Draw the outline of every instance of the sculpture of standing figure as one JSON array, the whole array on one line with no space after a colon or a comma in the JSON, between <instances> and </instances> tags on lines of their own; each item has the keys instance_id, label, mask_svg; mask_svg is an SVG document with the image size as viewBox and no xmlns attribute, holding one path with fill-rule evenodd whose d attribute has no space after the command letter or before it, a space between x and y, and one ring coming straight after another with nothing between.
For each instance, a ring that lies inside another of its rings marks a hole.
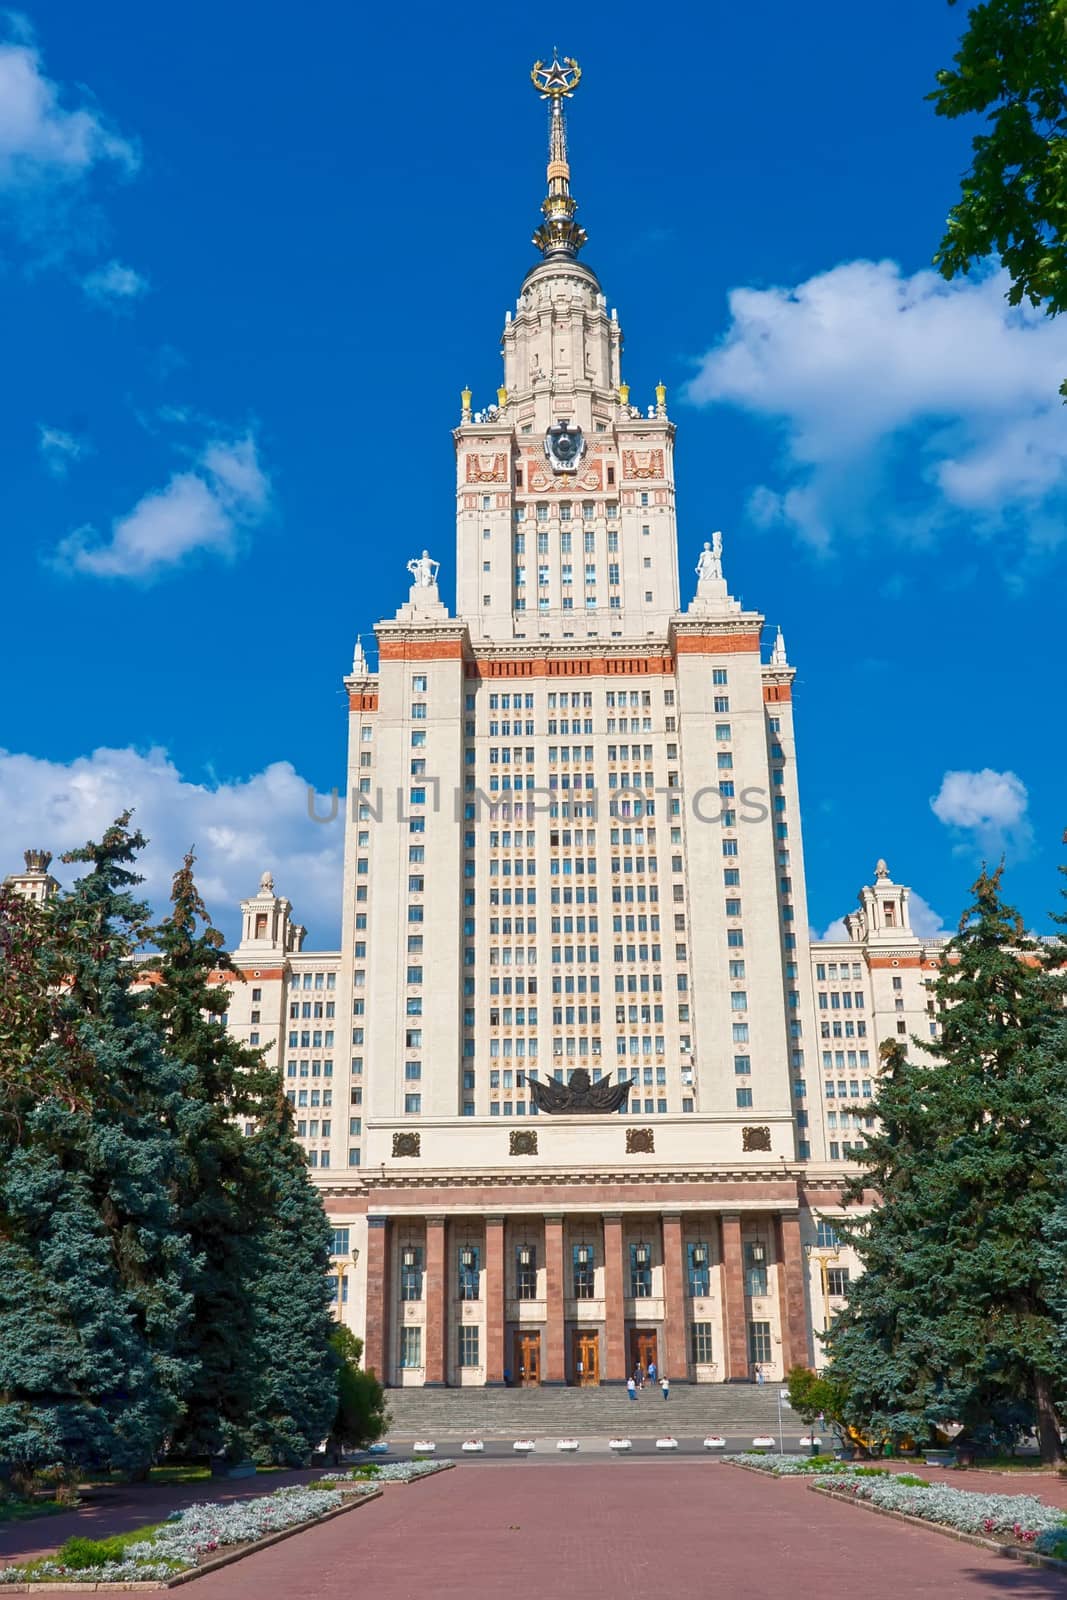
<instances>
[{"instance_id":1,"label":"sculpture of standing figure","mask_svg":"<svg viewBox=\"0 0 1067 1600\"><path fill-rule=\"evenodd\" d=\"M416 587L430 587L436 583L440 563L430 558L425 548L420 557L413 558L407 562L406 569L412 576Z\"/></svg>"},{"instance_id":2,"label":"sculpture of standing figure","mask_svg":"<svg viewBox=\"0 0 1067 1600\"><path fill-rule=\"evenodd\" d=\"M711 541L706 540L695 570L699 581L710 579L721 579L723 575L721 559L722 553L722 533L716 530Z\"/></svg>"}]
</instances>

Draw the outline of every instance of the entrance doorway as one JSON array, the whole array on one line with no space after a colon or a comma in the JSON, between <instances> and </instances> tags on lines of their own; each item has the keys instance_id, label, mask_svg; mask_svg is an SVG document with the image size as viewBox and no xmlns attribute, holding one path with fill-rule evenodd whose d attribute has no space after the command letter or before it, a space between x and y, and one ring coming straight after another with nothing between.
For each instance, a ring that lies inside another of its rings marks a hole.
<instances>
[{"instance_id":1,"label":"entrance doorway","mask_svg":"<svg viewBox=\"0 0 1067 1600\"><path fill-rule=\"evenodd\" d=\"M520 1387L539 1386L541 1381L540 1372L540 1332L517 1332L514 1341L514 1382Z\"/></svg>"},{"instance_id":2,"label":"entrance doorway","mask_svg":"<svg viewBox=\"0 0 1067 1600\"><path fill-rule=\"evenodd\" d=\"M647 1377L649 1365L654 1362L659 1369L657 1334L655 1330L643 1329L632 1329L630 1335L630 1369L632 1373L639 1363L643 1371Z\"/></svg>"},{"instance_id":3,"label":"entrance doorway","mask_svg":"<svg viewBox=\"0 0 1067 1600\"><path fill-rule=\"evenodd\" d=\"M599 1384L599 1337L595 1331L575 1330L573 1337L573 1360L574 1382L581 1386L594 1386Z\"/></svg>"}]
</instances>

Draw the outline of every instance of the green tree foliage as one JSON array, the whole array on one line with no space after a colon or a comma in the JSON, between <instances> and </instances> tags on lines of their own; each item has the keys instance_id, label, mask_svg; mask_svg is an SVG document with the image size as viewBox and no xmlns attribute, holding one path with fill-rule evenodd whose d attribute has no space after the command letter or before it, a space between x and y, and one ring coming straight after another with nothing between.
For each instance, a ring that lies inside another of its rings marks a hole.
<instances>
[{"instance_id":1,"label":"green tree foliage","mask_svg":"<svg viewBox=\"0 0 1067 1600\"><path fill-rule=\"evenodd\" d=\"M1057 1168L1064 1141L1062 1073L1041 1048L1050 1017L1050 994L1016 914L1000 897L1000 873L983 872L972 889L975 898L944 954L934 992L941 1005L942 1036L935 1046L916 1040L919 1050L937 1061L919 1064L893 1043L886 1052L877 1102L878 1128L868 1136L863 1173L850 1182L848 1198L854 1202L870 1187L882 1197L874 1211L841 1230L860 1253L864 1268L829 1336L833 1377L847 1388L850 1421L894 1436L955 1421L975 1431L1032 1417L1044 1459L1061 1459L1055 1375L1056 1322L1047 1292L1039 1241L1059 1196Z\"/></svg>"},{"instance_id":2,"label":"green tree foliage","mask_svg":"<svg viewBox=\"0 0 1067 1600\"><path fill-rule=\"evenodd\" d=\"M1067 1403L1067 1143L1066 1139L1060 1153L1058 1192L1060 1197L1046 1224L1043 1263L1047 1277L1049 1301L1059 1325L1054 1352L1058 1394ZM1062 912L1052 917L1058 936L1047 952L1046 967L1055 1003L1053 1013L1042 1047L1045 1074L1059 1078L1061 1096L1067 1099L1067 913ZM1067 905L1067 865L1058 868L1065 881L1063 896ZM1067 844L1067 832L1062 843Z\"/></svg>"},{"instance_id":3,"label":"green tree foliage","mask_svg":"<svg viewBox=\"0 0 1067 1600\"><path fill-rule=\"evenodd\" d=\"M366 1371L360 1366L363 1344L347 1327L340 1325L333 1330L330 1343L338 1364L337 1377L337 1409L331 1432L331 1445L336 1451L361 1449L381 1438L386 1431L388 1420L383 1387L374 1374Z\"/></svg>"},{"instance_id":4,"label":"green tree foliage","mask_svg":"<svg viewBox=\"0 0 1067 1600\"><path fill-rule=\"evenodd\" d=\"M275 1074L263 1066L261 1052L244 1047L227 1032L224 1021L230 990L217 979L223 972L241 980L208 916L193 875L194 857L189 853L173 879L170 914L153 933L159 957L153 958L145 1008L170 1053L189 1072L180 1136L184 1158L175 1194L179 1225L188 1235L197 1264L192 1283L194 1306L181 1347L191 1367L183 1414L170 1448L179 1456L236 1454L253 1403L254 1373L248 1358L249 1301L256 1262L258 1233L264 1221L263 1198L243 1132L245 1119L260 1120L276 1089Z\"/></svg>"},{"instance_id":5,"label":"green tree foliage","mask_svg":"<svg viewBox=\"0 0 1067 1600\"><path fill-rule=\"evenodd\" d=\"M182 1158L180 1136L186 1124L188 1072L166 1055L132 984L137 972L128 960L144 929L146 909L131 893L139 878L130 866L144 841L123 815L103 837L64 858L88 866L86 874L42 910L35 928L36 956L23 940L18 961L0 964L0 1013L10 1018L23 1002L10 991L28 976L44 1014L31 1029L32 1056L15 1062L9 1082L39 1067L42 1091L25 1112L5 1123L0 1154L0 1325L5 1330L0 1381L0 1433L7 1458L29 1469L54 1459L57 1442L74 1464L144 1469L180 1414L190 1369L180 1344L191 1310L192 1257L176 1215L173 1196ZM19 1340L25 1353L36 1344L38 1358L22 1362L12 1353Z\"/></svg>"},{"instance_id":6,"label":"green tree foliage","mask_svg":"<svg viewBox=\"0 0 1067 1600\"><path fill-rule=\"evenodd\" d=\"M960 201L950 210L946 232L934 260L946 278L968 271L975 261L998 255L1010 275L1009 302L1015 306L1025 299L1055 315L1067 306L1067 0L986 0L972 9L952 68L937 73L938 88L930 95L938 114L951 118L974 114L986 116L985 128L972 140L973 164L962 180Z\"/></svg>"},{"instance_id":7,"label":"green tree foliage","mask_svg":"<svg viewBox=\"0 0 1067 1600\"><path fill-rule=\"evenodd\" d=\"M330 1236L321 1201L309 1179L305 1156L293 1137L291 1109L279 1087L270 1112L248 1143L255 1179L262 1198L264 1223L256 1239L257 1263L251 1290L251 1321L247 1352L254 1376L251 1414L244 1441L256 1459L265 1463L300 1465L328 1437L337 1413L337 1360L330 1346L332 1298L327 1281Z\"/></svg>"}]
</instances>

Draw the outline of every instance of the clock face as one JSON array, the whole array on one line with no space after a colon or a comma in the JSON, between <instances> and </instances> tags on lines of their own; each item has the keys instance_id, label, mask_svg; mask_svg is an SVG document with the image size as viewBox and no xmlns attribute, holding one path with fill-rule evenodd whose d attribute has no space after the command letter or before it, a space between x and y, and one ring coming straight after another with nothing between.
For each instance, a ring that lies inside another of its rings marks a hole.
<instances>
[{"instance_id":1,"label":"clock face","mask_svg":"<svg viewBox=\"0 0 1067 1600\"><path fill-rule=\"evenodd\" d=\"M584 453L585 443L581 427L571 427L567 419L561 419L546 435L544 443L545 455L555 472L575 471Z\"/></svg>"}]
</instances>

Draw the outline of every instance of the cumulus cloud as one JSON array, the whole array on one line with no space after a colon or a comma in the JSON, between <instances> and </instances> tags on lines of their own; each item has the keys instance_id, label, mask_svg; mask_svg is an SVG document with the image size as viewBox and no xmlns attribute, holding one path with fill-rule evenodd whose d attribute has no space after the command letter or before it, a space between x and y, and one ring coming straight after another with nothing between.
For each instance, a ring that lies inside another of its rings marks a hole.
<instances>
[{"instance_id":1,"label":"cumulus cloud","mask_svg":"<svg viewBox=\"0 0 1067 1600\"><path fill-rule=\"evenodd\" d=\"M38 450L47 469L54 477L64 478L71 466L86 453L86 445L69 432L40 424L38 438Z\"/></svg>"},{"instance_id":2,"label":"cumulus cloud","mask_svg":"<svg viewBox=\"0 0 1067 1600\"><path fill-rule=\"evenodd\" d=\"M876 529L926 539L962 517L985 531L1016 518L1035 522L1034 540L1046 546L1053 541L1048 514L1067 489L1067 439L1058 387L1067 369L1067 320L1052 320L1029 307L1010 308L1004 298L1007 276L1000 271L946 282L929 270L906 276L894 262L847 262L790 288L736 289L729 295L730 324L721 341L703 357L687 391L692 402L731 404L778 425L786 444L781 479L754 490L748 512L760 526L786 525L813 546L824 549L843 536ZM892 468L895 511L879 493Z\"/></svg>"},{"instance_id":3,"label":"cumulus cloud","mask_svg":"<svg viewBox=\"0 0 1067 1600\"><path fill-rule=\"evenodd\" d=\"M939 792L929 802L936 817L956 834L956 849L962 853L978 852L986 856L998 856L1003 853L1024 855L1031 841L1032 831L1027 815L1028 789L1013 771L1000 772L987 768L980 771L946 771Z\"/></svg>"},{"instance_id":4,"label":"cumulus cloud","mask_svg":"<svg viewBox=\"0 0 1067 1600\"><path fill-rule=\"evenodd\" d=\"M75 250L97 249L99 238L106 230L92 196L98 175L124 177L135 172L141 159L135 142L119 133L83 89L70 96L47 74L29 22L19 14L0 11L0 220L27 249L34 263L62 260Z\"/></svg>"},{"instance_id":5,"label":"cumulus cloud","mask_svg":"<svg viewBox=\"0 0 1067 1600\"><path fill-rule=\"evenodd\" d=\"M142 892L159 913L166 905L172 875L188 847L196 848L198 879L208 907L232 943L239 937L238 901L255 893L262 870L272 870L278 892L291 900L295 918L309 927L309 939L321 947L336 947L338 939L343 842L343 804L332 822L315 823L308 815L308 785L289 762L274 762L247 780L211 785L185 779L164 750L100 749L66 764L0 750L0 834L10 858L0 862L0 877L21 867L20 850L40 846L58 854L101 833L111 820L128 807L134 807L134 822L151 840L139 867L146 879ZM52 871L67 883L82 869L53 861ZM316 810L326 817L332 807L321 797Z\"/></svg>"},{"instance_id":6,"label":"cumulus cloud","mask_svg":"<svg viewBox=\"0 0 1067 1600\"><path fill-rule=\"evenodd\" d=\"M242 533L262 521L270 505L270 482L260 464L252 435L233 440L213 440L203 449L194 468L175 473L162 489L150 491L124 516L113 522L109 539L101 540L91 525L75 531L60 543L54 560L65 571L103 577L150 579L202 551L232 557Z\"/></svg>"},{"instance_id":7,"label":"cumulus cloud","mask_svg":"<svg viewBox=\"0 0 1067 1600\"><path fill-rule=\"evenodd\" d=\"M107 265L94 270L81 279L81 285L88 298L98 304L114 309L124 308L148 291L148 281L132 268L112 259Z\"/></svg>"}]
</instances>

